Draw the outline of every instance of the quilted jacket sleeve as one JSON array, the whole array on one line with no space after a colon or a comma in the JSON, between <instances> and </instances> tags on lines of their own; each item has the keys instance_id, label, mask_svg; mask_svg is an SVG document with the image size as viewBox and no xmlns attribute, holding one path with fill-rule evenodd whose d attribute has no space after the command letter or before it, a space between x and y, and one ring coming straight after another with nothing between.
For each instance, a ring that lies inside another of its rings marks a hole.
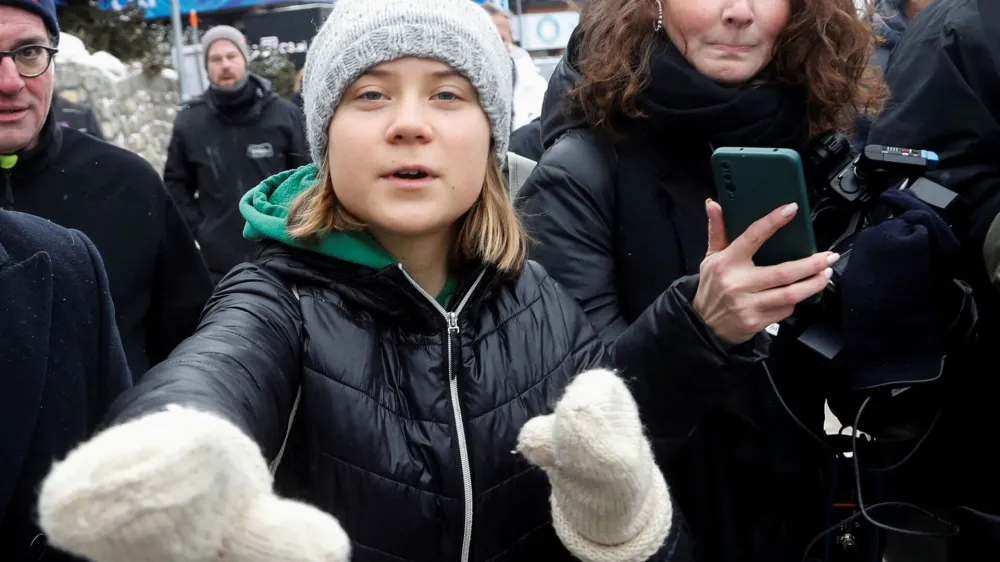
<instances>
[{"instance_id":1,"label":"quilted jacket sleeve","mask_svg":"<svg viewBox=\"0 0 1000 562\"><path fill-rule=\"evenodd\" d=\"M147 373L139 384L115 401L108 419L114 425L164 408L170 404L185 405L220 415L242 429L260 445L266 458L272 461L281 446L300 379L302 325L297 298L279 279L259 265L245 264L236 268L220 283L205 309L197 331L177 347L166 360Z\"/></svg>"}]
</instances>

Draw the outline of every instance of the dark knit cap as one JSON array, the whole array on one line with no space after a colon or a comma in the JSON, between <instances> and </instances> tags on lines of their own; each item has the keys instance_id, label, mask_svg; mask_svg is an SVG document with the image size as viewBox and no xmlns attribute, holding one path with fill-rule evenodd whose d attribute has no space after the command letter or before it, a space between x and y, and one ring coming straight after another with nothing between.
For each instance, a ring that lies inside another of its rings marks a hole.
<instances>
[{"instance_id":1,"label":"dark knit cap","mask_svg":"<svg viewBox=\"0 0 1000 562\"><path fill-rule=\"evenodd\" d=\"M22 9L33 13L41 17L46 27L55 40L58 41L60 31L55 9L54 0L0 0L0 5L6 5Z\"/></svg>"}]
</instances>

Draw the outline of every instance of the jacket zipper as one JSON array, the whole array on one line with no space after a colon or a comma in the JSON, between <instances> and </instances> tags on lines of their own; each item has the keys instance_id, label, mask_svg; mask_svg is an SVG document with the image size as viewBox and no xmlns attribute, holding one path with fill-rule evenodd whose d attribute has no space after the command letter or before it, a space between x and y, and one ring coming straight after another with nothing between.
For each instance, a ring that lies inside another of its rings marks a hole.
<instances>
[{"instance_id":1,"label":"jacket zipper","mask_svg":"<svg viewBox=\"0 0 1000 562\"><path fill-rule=\"evenodd\" d=\"M399 269L410 283L443 315L447 322L447 366L451 398L458 439L461 468L463 480L464 502L464 526L462 547L461 562L468 562L470 553L473 518L473 506L472 477L463 417L459 398L457 374L454 368L454 358L453 347L460 332L458 320L460 314L484 276L486 272L485 268L481 271L454 311L448 312L428 293L411 278L400 263Z\"/></svg>"}]
</instances>

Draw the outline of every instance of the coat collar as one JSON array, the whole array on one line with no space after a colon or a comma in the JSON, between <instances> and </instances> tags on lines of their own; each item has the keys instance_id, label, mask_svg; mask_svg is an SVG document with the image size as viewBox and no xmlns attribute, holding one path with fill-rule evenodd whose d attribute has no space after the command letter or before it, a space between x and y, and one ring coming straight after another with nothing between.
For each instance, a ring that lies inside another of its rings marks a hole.
<instances>
[{"instance_id":1,"label":"coat collar","mask_svg":"<svg viewBox=\"0 0 1000 562\"><path fill-rule=\"evenodd\" d=\"M51 166L53 162L57 160L63 144L63 128L59 126L52 110L51 110L39 134L38 143L33 149L21 153L17 163L11 171L15 182L15 186L19 185L23 180L32 178L43 170Z\"/></svg>"}]
</instances>

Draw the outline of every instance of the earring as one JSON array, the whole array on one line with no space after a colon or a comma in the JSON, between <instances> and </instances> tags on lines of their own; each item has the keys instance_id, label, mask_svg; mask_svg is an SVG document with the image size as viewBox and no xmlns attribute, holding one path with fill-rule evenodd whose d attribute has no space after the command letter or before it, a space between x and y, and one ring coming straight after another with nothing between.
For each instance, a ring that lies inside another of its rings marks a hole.
<instances>
[{"instance_id":1,"label":"earring","mask_svg":"<svg viewBox=\"0 0 1000 562\"><path fill-rule=\"evenodd\" d=\"M659 32L663 27L663 8L661 0L655 0L657 5L658 13L658 17L656 22L654 26L654 33Z\"/></svg>"}]
</instances>

